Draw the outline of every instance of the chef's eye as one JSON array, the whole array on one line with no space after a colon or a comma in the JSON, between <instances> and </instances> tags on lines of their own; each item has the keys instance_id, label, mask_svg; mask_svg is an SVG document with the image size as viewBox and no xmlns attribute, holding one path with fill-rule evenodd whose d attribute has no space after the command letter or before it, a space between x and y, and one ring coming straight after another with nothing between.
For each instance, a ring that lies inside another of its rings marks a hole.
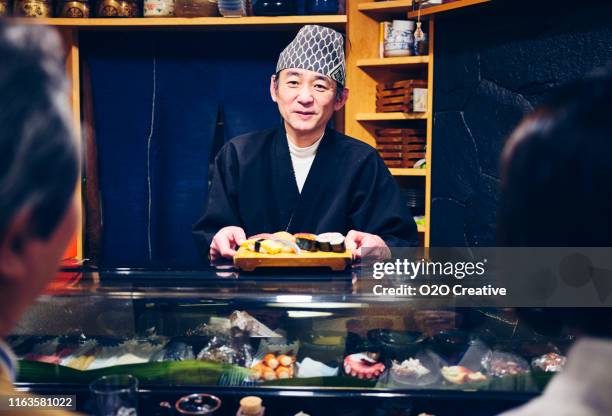
<instances>
[{"instance_id":1,"label":"chef's eye","mask_svg":"<svg viewBox=\"0 0 612 416\"><path fill-rule=\"evenodd\" d=\"M315 89L319 91L323 91L327 90L327 86L323 84L315 84Z\"/></svg>"},{"instance_id":2,"label":"chef's eye","mask_svg":"<svg viewBox=\"0 0 612 416\"><path fill-rule=\"evenodd\" d=\"M298 82L294 80L289 80L288 82L287 80L287 84L292 87L298 85Z\"/></svg>"}]
</instances>

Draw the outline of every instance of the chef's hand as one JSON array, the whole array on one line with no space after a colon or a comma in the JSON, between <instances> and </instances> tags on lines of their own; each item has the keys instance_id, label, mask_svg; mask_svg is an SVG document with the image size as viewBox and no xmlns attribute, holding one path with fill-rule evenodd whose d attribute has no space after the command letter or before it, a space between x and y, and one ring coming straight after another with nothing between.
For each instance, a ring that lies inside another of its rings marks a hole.
<instances>
[{"instance_id":1,"label":"chef's hand","mask_svg":"<svg viewBox=\"0 0 612 416\"><path fill-rule=\"evenodd\" d=\"M362 258L362 248L381 248L375 252L389 253L389 249L383 239L377 235L354 230L350 230L345 239L345 245L347 249L351 249L355 260Z\"/></svg>"},{"instance_id":2,"label":"chef's hand","mask_svg":"<svg viewBox=\"0 0 612 416\"><path fill-rule=\"evenodd\" d=\"M209 256L211 261L215 261L220 257L232 259L236 252L235 247L241 245L246 239L245 231L241 227L233 226L228 226L219 230L214 237L210 246Z\"/></svg>"}]
</instances>

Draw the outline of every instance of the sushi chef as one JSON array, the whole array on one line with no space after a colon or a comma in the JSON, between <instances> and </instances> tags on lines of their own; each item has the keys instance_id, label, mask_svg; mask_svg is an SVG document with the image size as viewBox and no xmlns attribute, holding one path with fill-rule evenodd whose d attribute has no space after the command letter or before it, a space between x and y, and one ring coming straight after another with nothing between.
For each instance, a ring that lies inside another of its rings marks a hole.
<instances>
[{"instance_id":1,"label":"sushi chef","mask_svg":"<svg viewBox=\"0 0 612 416\"><path fill-rule=\"evenodd\" d=\"M236 137L223 146L216 158L210 193L203 215L194 226L193 234L200 253L214 261L219 258L233 258L236 249L248 236L279 231L316 233L339 232L346 235L346 246L353 250L355 257L360 257L362 247L415 246L418 242L416 226L410 211L402 200L397 184L375 149L363 142L339 133L327 126L335 111L341 110L347 100L349 91L345 86L345 64L342 35L332 29L315 25L303 26L292 42L281 52L275 74L270 77L270 96L277 105L284 123L273 128Z\"/></svg>"}]
</instances>

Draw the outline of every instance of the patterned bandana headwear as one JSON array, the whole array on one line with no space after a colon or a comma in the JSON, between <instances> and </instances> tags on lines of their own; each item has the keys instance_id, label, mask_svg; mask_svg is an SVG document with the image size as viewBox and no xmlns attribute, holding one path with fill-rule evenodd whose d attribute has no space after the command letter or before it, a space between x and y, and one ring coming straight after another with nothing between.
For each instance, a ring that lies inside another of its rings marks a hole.
<instances>
[{"instance_id":1,"label":"patterned bandana headwear","mask_svg":"<svg viewBox=\"0 0 612 416\"><path fill-rule=\"evenodd\" d=\"M343 38L341 34L329 28L316 25L307 25L302 27L293 41L280 54L276 69L277 73L283 69L294 68L304 69L316 72L327 76L344 86L345 84L345 60L343 47L344 45Z\"/></svg>"}]
</instances>

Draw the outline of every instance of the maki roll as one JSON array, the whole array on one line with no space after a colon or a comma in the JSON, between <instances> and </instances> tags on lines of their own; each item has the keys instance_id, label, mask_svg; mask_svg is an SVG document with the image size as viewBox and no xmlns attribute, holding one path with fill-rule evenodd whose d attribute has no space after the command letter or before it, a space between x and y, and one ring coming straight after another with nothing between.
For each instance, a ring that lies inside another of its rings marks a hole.
<instances>
[{"instance_id":1,"label":"maki roll","mask_svg":"<svg viewBox=\"0 0 612 416\"><path fill-rule=\"evenodd\" d=\"M327 252L331 252L332 250L331 246L329 233L324 233L326 234L322 234L318 235L316 241L320 251Z\"/></svg>"},{"instance_id":2,"label":"maki roll","mask_svg":"<svg viewBox=\"0 0 612 416\"><path fill-rule=\"evenodd\" d=\"M345 242L345 237L338 233L330 239L330 243L332 251L338 253L342 253L346 251Z\"/></svg>"},{"instance_id":3,"label":"maki roll","mask_svg":"<svg viewBox=\"0 0 612 416\"><path fill-rule=\"evenodd\" d=\"M344 245L345 239L341 233L333 232L328 233L324 233L317 236L317 242L321 251L332 252L336 252L340 253L346 251L345 244Z\"/></svg>"},{"instance_id":4,"label":"maki roll","mask_svg":"<svg viewBox=\"0 0 612 416\"><path fill-rule=\"evenodd\" d=\"M308 251L314 252L318 251L317 243L317 239L316 235L307 233L299 233L295 234L296 242L299 248Z\"/></svg>"}]
</instances>

